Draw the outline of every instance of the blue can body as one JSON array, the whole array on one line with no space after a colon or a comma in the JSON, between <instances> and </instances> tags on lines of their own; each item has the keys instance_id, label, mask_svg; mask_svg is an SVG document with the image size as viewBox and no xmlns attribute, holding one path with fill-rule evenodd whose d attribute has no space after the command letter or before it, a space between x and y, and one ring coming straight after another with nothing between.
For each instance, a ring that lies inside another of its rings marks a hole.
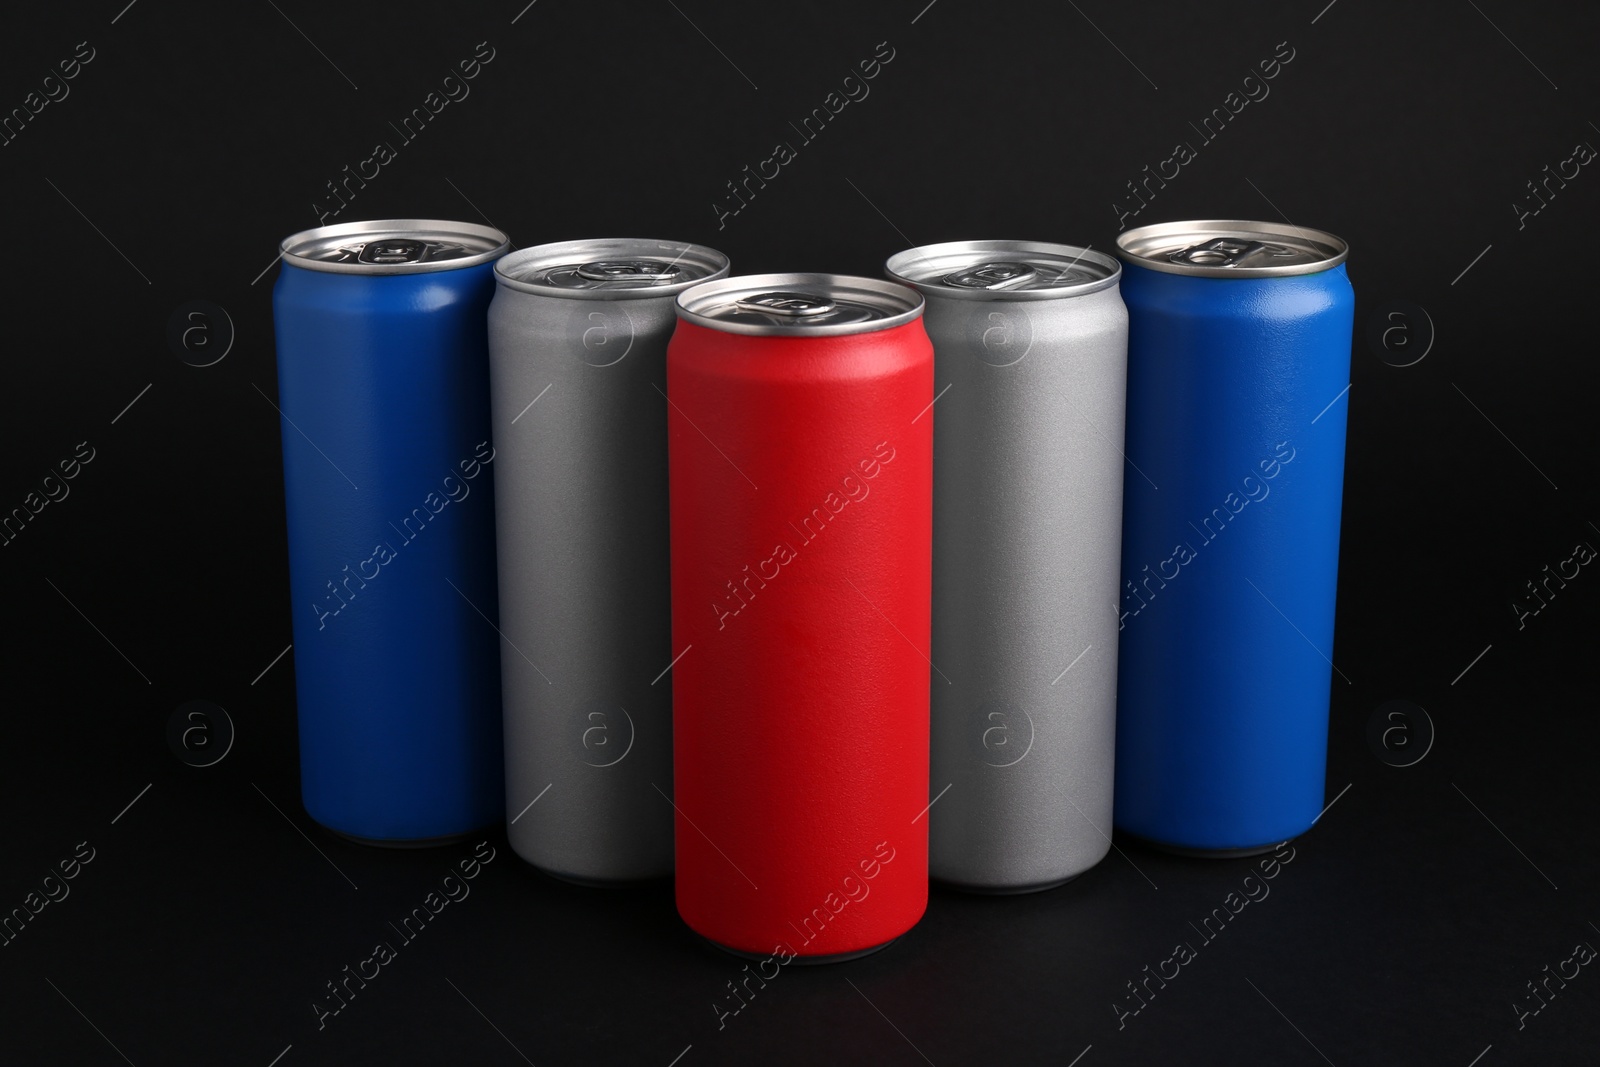
<instances>
[{"instance_id":1,"label":"blue can body","mask_svg":"<svg viewBox=\"0 0 1600 1067\"><path fill-rule=\"evenodd\" d=\"M1221 852L1266 849L1308 830L1324 806L1330 682L1344 686L1332 667L1337 567L1354 295L1343 265L1304 275L1226 278L1185 276L1127 263L1121 290L1130 315L1123 563L1115 784L1115 825L1123 831L1179 850Z\"/></svg>"},{"instance_id":2,"label":"blue can body","mask_svg":"<svg viewBox=\"0 0 1600 1067\"><path fill-rule=\"evenodd\" d=\"M503 800L491 433L488 401L486 311L494 291L493 263L414 274L335 273L297 267L286 259L274 290L303 802L312 819L337 833L375 843L409 844L466 835L503 818Z\"/></svg>"}]
</instances>

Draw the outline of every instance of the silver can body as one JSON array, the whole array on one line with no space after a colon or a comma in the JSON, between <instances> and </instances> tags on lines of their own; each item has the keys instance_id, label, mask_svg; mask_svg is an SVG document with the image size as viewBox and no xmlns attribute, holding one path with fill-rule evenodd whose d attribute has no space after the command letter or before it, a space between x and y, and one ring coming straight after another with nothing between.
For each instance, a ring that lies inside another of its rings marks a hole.
<instances>
[{"instance_id":1,"label":"silver can body","mask_svg":"<svg viewBox=\"0 0 1600 1067\"><path fill-rule=\"evenodd\" d=\"M669 578L665 358L677 295L694 282L727 274L727 258L707 248L670 242L620 240L567 242L514 252L496 268L498 287L488 314L497 499L499 602L508 838L520 857L551 875L583 883L608 883L671 875L673 860Z\"/></svg>"},{"instance_id":2,"label":"silver can body","mask_svg":"<svg viewBox=\"0 0 1600 1067\"><path fill-rule=\"evenodd\" d=\"M1026 892L1058 886L1104 858L1111 840L1128 316L1118 291L1119 268L1111 257L1073 247L1017 242L957 242L903 252L889 261L889 275L916 285L929 301L924 322L935 348L935 419L930 818L930 874L942 882L977 892Z\"/></svg>"}]
</instances>

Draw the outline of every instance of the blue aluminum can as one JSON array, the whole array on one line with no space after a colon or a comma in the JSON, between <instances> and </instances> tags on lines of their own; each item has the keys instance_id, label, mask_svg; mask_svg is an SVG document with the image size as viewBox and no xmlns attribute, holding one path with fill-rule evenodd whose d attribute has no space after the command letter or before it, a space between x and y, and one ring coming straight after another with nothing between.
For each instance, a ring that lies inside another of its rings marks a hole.
<instances>
[{"instance_id":1,"label":"blue aluminum can","mask_svg":"<svg viewBox=\"0 0 1600 1067\"><path fill-rule=\"evenodd\" d=\"M1157 224L1128 231L1117 242L1125 263L1122 290L1130 320L1114 816L1118 829L1174 851L1215 856L1263 852L1307 830L1323 810L1330 683L1347 684L1333 663L1335 599L1354 297L1344 266L1348 246L1330 233L1240 220Z\"/></svg>"},{"instance_id":2,"label":"blue aluminum can","mask_svg":"<svg viewBox=\"0 0 1600 1067\"><path fill-rule=\"evenodd\" d=\"M431 220L386 220L325 226L286 238L274 297L303 800L310 817L340 835L368 843L409 846L453 841L501 820L503 804L493 490L486 313L495 288L492 263L509 247L505 234L486 226Z\"/></svg>"}]
</instances>

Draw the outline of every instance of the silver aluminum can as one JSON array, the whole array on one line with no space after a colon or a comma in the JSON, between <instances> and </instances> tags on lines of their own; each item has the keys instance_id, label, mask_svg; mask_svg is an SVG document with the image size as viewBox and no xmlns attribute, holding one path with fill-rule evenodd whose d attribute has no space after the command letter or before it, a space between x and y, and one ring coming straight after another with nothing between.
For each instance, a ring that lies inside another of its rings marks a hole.
<instances>
[{"instance_id":1,"label":"silver aluminum can","mask_svg":"<svg viewBox=\"0 0 1600 1067\"><path fill-rule=\"evenodd\" d=\"M1112 809L1128 316L1119 292L1120 265L1112 256L1074 246L1020 241L962 241L920 247L897 254L885 264L889 277L918 288L927 299L926 326L935 348L934 553L931 710L930 873L938 881L976 892L1021 893L1057 886L1095 865L1110 849Z\"/></svg>"},{"instance_id":2,"label":"silver aluminum can","mask_svg":"<svg viewBox=\"0 0 1600 1067\"><path fill-rule=\"evenodd\" d=\"M488 316L497 499L499 601L508 837L516 853L545 872L572 881L601 884L671 875L673 865L671 684L663 675L672 657L668 536L666 348L676 322L675 299L685 288L728 273L727 257L701 245L641 239L567 241L521 250L496 263L497 288Z\"/></svg>"}]
</instances>

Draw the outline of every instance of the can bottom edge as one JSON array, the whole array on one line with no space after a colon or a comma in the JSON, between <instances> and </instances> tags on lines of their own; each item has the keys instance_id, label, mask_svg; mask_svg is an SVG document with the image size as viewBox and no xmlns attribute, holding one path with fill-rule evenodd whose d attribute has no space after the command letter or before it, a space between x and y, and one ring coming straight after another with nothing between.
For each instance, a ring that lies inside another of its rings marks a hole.
<instances>
[{"instance_id":1,"label":"can bottom edge","mask_svg":"<svg viewBox=\"0 0 1600 1067\"><path fill-rule=\"evenodd\" d=\"M874 954L892 945L899 939L899 935L882 943L862 949L847 952L823 955L795 955L782 962L789 964L821 965L846 962ZM707 943L722 951L743 959L754 961L765 961L773 958L774 954L753 952L732 947L719 942L704 935L697 935Z\"/></svg>"},{"instance_id":2,"label":"can bottom edge","mask_svg":"<svg viewBox=\"0 0 1600 1067\"><path fill-rule=\"evenodd\" d=\"M1209 859L1229 859L1250 857L1271 852L1301 835L1297 834L1265 844L1237 847L1207 848L1180 845L1161 841L1125 831L1120 831L1128 837L1156 850L1188 858Z\"/></svg>"},{"instance_id":3,"label":"can bottom edge","mask_svg":"<svg viewBox=\"0 0 1600 1067\"><path fill-rule=\"evenodd\" d=\"M674 876L670 869L663 872L626 877L607 878L577 874L555 870L524 859L525 862L540 874L557 881L586 888L607 889L623 889L643 886L653 882L668 880Z\"/></svg>"},{"instance_id":4,"label":"can bottom edge","mask_svg":"<svg viewBox=\"0 0 1600 1067\"><path fill-rule=\"evenodd\" d=\"M1063 886L1080 878L1084 871L1079 871L1064 877L1056 878L1047 881L1022 885L989 885L963 882L934 875L930 880L940 887L968 894L986 896L1012 896L1043 892Z\"/></svg>"},{"instance_id":5,"label":"can bottom edge","mask_svg":"<svg viewBox=\"0 0 1600 1067\"><path fill-rule=\"evenodd\" d=\"M459 843L481 835L495 827L499 823L492 823L470 830L452 834L425 838L371 838L349 833L318 823L323 830L343 840L368 847L399 849L422 849L439 847Z\"/></svg>"}]
</instances>

